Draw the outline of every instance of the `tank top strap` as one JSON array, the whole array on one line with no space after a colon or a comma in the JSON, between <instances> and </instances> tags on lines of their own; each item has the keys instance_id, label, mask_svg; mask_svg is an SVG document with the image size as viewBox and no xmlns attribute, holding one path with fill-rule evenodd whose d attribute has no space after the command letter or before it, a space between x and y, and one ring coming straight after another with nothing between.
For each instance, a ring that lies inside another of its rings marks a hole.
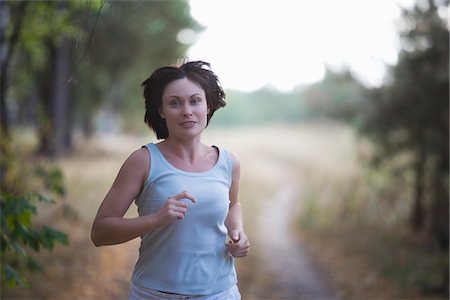
<instances>
[{"instance_id":1,"label":"tank top strap","mask_svg":"<svg viewBox=\"0 0 450 300\"><path fill-rule=\"evenodd\" d=\"M229 186L231 186L232 180L232 160L230 151L225 148L213 145L213 147L214 147L219 150L219 160L221 160L222 159L227 169L226 173L229 184Z\"/></svg>"},{"instance_id":2,"label":"tank top strap","mask_svg":"<svg viewBox=\"0 0 450 300\"><path fill-rule=\"evenodd\" d=\"M146 180L146 183L150 182L154 176L156 174L160 173L163 167L164 167L162 163L162 154L158 151L157 146L153 143L151 142L147 144L142 146L142 148L146 148L148 150L149 154L149 160L150 164L148 172L148 176Z\"/></svg>"}]
</instances>

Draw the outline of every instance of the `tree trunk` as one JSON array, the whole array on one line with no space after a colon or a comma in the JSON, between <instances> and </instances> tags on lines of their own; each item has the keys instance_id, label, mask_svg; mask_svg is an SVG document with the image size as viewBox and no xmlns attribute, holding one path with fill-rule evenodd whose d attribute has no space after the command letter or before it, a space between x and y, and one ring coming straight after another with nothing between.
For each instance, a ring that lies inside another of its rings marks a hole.
<instances>
[{"instance_id":1,"label":"tree trunk","mask_svg":"<svg viewBox=\"0 0 450 300\"><path fill-rule=\"evenodd\" d=\"M11 35L8 40L6 37L7 26L11 17L11 11L7 1L0 1L0 139L0 154L3 158L0 162L0 191L6 193L8 190L8 185L6 181L6 175L8 172L8 158L11 152L10 144L12 143L10 135L9 112L6 99L7 94L9 77L8 68L19 38L28 3L28 1L24 1L17 7Z\"/></svg>"},{"instance_id":2,"label":"tree trunk","mask_svg":"<svg viewBox=\"0 0 450 300\"><path fill-rule=\"evenodd\" d=\"M73 137L75 125L75 110L76 88L76 81L73 79L75 75L74 73L75 71L75 41L69 39L67 43L68 50L67 65L68 63L66 83L67 81L67 108L65 113L66 115L65 120L66 124L65 129L63 135L63 143L65 147L65 152L73 150Z\"/></svg>"},{"instance_id":3,"label":"tree trunk","mask_svg":"<svg viewBox=\"0 0 450 300\"><path fill-rule=\"evenodd\" d=\"M54 62L56 51L56 49L53 45L51 40L47 40L46 43L47 50L49 54L47 63L44 71L41 76L40 89L41 111L40 111L38 131L39 139L39 143L38 154L50 157L55 156L53 130L54 127L52 118L53 114L52 95L52 89L54 74Z\"/></svg>"},{"instance_id":4,"label":"tree trunk","mask_svg":"<svg viewBox=\"0 0 450 300\"><path fill-rule=\"evenodd\" d=\"M431 219L431 227L432 233L436 238L441 248L446 252L449 248L449 184L448 159L443 157L444 153L442 153L441 158L438 160L436 169L434 173L432 184L432 199L430 215ZM444 155L447 156L448 152Z\"/></svg>"},{"instance_id":5,"label":"tree trunk","mask_svg":"<svg viewBox=\"0 0 450 300\"><path fill-rule=\"evenodd\" d=\"M420 145L416 160L415 169L415 187L414 202L411 215L411 225L413 230L417 231L421 230L424 226L424 207L423 203L424 185L425 174L426 156L425 145Z\"/></svg>"},{"instance_id":6,"label":"tree trunk","mask_svg":"<svg viewBox=\"0 0 450 300\"><path fill-rule=\"evenodd\" d=\"M41 94L42 98L43 115L40 133L40 142L39 153L51 157L56 156L65 152L71 147L71 128L69 124L71 116L70 103L73 97L69 80L72 63L71 57L73 53L71 50L72 43L67 37L60 37L60 44L56 46L49 40L48 47L50 53L47 72L42 88ZM57 11L65 10L65 2L57 2Z\"/></svg>"},{"instance_id":7,"label":"tree trunk","mask_svg":"<svg viewBox=\"0 0 450 300\"><path fill-rule=\"evenodd\" d=\"M55 49L54 70L52 83L52 97L51 101L53 106L52 113L52 125L54 133L53 137L54 141L54 151L57 155L65 152L68 148L66 142L68 123L70 95L69 91L70 87L69 81L70 71L69 54L70 56L70 43L67 38L63 38L60 46Z\"/></svg>"},{"instance_id":8,"label":"tree trunk","mask_svg":"<svg viewBox=\"0 0 450 300\"><path fill-rule=\"evenodd\" d=\"M9 138L9 122L8 109L6 99L9 75L8 72L8 68L17 44L20 34L27 6L29 2L25 1L21 2L14 14L16 17L13 21L13 29L8 41L6 37L6 29L11 17L11 10L7 1L0 1L0 118L0 127L2 139Z\"/></svg>"},{"instance_id":9,"label":"tree trunk","mask_svg":"<svg viewBox=\"0 0 450 300\"><path fill-rule=\"evenodd\" d=\"M432 199L430 214L431 224L430 229L432 234L437 241L444 255L448 255L449 245L449 176L448 143L447 147L443 147L440 159L438 159L436 165L433 176L431 197ZM442 262L442 283L439 287L442 292L448 295L449 291L449 267L448 263Z\"/></svg>"},{"instance_id":10,"label":"tree trunk","mask_svg":"<svg viewBox=\"0 0 450 300\"><path fill-rule=\"evenodd\" d=\"M3 158L0 164L0 192L7 192L7 185L5 175L7 168L7 163L3 161L7 156L9 138L8 113L6 102L6 94L7 72L8 63L7 56L8 46L6 42L6 28L9 21L9 8L3 0L0 4L0 153Z\"/></svg>"}]
</instances>

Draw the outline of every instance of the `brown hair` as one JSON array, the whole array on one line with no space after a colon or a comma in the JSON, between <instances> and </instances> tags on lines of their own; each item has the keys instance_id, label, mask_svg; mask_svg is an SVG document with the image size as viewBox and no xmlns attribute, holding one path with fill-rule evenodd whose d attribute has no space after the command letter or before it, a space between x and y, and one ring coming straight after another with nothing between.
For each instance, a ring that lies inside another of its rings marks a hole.
<instances>
[{"instance_id":1,"label":"brown hair","mask_svg":"<svg viewBox=\"0 0 450 300\"><path fill-rule=\"evenodd\" d=\"M200 85L205 92L206 99L209 110L207 118L207 125L216 110L226 105L225 98L225 94L223 90L216 74L211 71L209 63L202 61L187 62L178 67L168 66L159 68L152 73L150 77L143 82L145 103L145 116L144 121L155 133L158 139L165 139L169 135L165 119L161 118L159 113L162 103L162 97L165 89L168 84L175 80L186 78Z\"/></svg>"}]
</instances>

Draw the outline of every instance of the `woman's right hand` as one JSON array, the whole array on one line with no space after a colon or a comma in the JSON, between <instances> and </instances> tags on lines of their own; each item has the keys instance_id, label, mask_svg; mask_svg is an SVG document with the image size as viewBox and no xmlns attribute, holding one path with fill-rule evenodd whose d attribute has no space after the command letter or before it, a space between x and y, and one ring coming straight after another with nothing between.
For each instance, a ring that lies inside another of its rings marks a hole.
<instances>
[{"instance_id":1,"label":"woman's right hand","mask_svg":"<svg viewBox=\"0 0 450 300\"><path fill-rule=\"evenodd\" d=\"M196 200L194 196L185 191L181 192L168 198L164 205L160 208L156 214L158 220L158 224L161 226L166 224L172 220L172 219L176 218L180 220L184 218L188 208L188 204L180 200L185 199L189 199L192 203L196 203Z\"/></svg>"}]
</instances>

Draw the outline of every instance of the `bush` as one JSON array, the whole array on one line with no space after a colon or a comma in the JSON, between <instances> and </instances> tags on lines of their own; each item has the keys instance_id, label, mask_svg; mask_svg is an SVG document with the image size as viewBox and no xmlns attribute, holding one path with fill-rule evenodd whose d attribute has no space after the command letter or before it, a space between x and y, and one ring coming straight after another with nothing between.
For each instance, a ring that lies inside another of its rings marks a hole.
<instances>
[{"instance_id":1,"label":"bush","mask_svg":"<svg viewBox=\"0 0 450 300\"><path fill-rule=\"evenodd\" d=\"M1 276L1 281L9 287L13 287L17 286L27 287L28 283L19 270L24 266L32 269L37 267L37 263L28 255L28 250L39 252L42 248L52 250L57 243L68 245L68 238L66 234L47 225L37 226L33 224L32 217L37 214L37 206L38 202L55 203L52 199L39 192L28 192L24 194L18 194L14 192L3 191L0 195L0 223L2 231L0 240L1 260L0 264ZM41 182L44 191L48 191L59 196L63 196L65 192L63 185L63 178L62 173L59 169L54 167L47 170L41 166L36 169L35 175Z\"/></svg>"}]
</instances>

